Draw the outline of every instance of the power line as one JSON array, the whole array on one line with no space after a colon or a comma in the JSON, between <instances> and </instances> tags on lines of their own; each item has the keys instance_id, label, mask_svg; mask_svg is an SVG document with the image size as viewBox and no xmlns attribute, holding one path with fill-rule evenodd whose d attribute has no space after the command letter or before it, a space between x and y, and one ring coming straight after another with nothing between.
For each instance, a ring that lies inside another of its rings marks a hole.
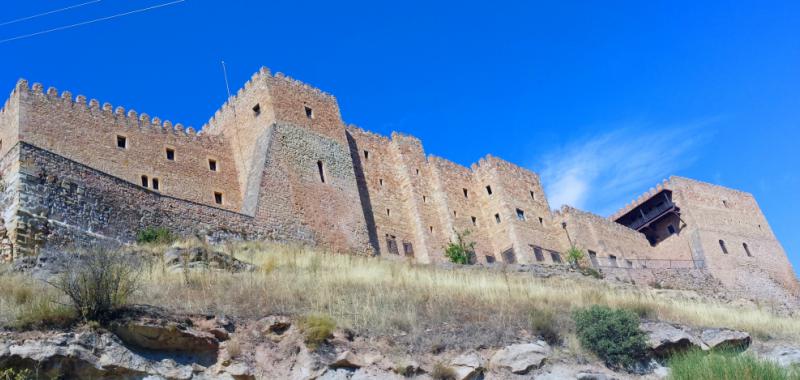
<instances>
[{"instance_id":1,"label":"power line","mask_svg":"<svg viewBox=\"0 0 800 380\"><path fill-rule=\"evenodd\" d=\"M101 2L103 0L94 0L74 5L37 14L29 16L11 20L4 22L0 23L0 26L4 26L36 18L77 8L92 4Z\"/></svg>"},{"instance_id":2,"label":"power line","mask_svg":"<svg viewBox=\"0 0 800 380\"><path fill-rule=\"evenodd\" d=\"M21 35L6 39L0 40L0 44L41 35L53 32L65 30L98 22L112 19L156 9L184 2L187 0L178 0L173 1L135 10L104 17L68 25L58 27L29 34Z\"/></svg>"}]
</instances>

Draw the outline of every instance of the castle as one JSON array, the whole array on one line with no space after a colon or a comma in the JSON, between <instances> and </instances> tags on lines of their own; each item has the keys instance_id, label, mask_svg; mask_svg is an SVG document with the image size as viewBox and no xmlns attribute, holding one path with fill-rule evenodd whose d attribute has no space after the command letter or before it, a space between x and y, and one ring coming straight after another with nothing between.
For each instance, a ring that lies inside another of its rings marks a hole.
<instances>
[{"instance_id":1,"label":"castle","mask_svg":"<svg viewBox=\"0 0 800 380\"><path fill-rule=\"evenodd\" d=\"M608 219L566 206L552 212L537 174L490 155L468 168L438 157L426 156L419 139L396 133L388 138L343 123L335 97L279 73L273 75L263 67L198 130L84 97L20 80L0 112L0 162L3 184L0 202L3 211L2 250L7 257L34 255L43 250L87 245L102 240L131 243L140 229L159 225L181 234L201 234L211 239L263 239L309 243L337 251L411 259L420 263L445 262L444 249L458 231L470 230L477 263L559 264L565 261L564 252L574 245L586 251L589 265L642 282L699 273L751 298L797 297L800 286L784 251L751 194L679 177L669 178Z\"/></svg>"}]
</instances>

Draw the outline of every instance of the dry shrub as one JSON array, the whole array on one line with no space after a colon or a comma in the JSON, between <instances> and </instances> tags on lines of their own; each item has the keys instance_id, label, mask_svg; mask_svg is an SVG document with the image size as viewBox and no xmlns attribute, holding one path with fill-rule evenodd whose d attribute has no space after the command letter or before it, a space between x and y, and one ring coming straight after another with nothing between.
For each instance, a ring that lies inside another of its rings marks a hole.
<instances>
[{"instance_id":1,"label":"dry shrub","mask_svg":"<svg viewBox=\"0 0 800 380\"><path fill-rule=\"evenodd\" d=\"M242 351L241 343L240 343L238 339L235 338L228 340L225 347L230 357L230 358L234 358L234 359L241 355Z\"/></svg>"},{"instance_id":2,"label":"dry shrub","mask_svg":"<svg viewBox=\"0 0 800 380\"><path fill-rule=\"evenodd\" d=\"M457 380L457 374L454 369L442 363L438 363L434 365L434 366L430 374L431 377L436 380Z\"/></svg>"},{"instance_id":3,"label":"dry shrub","mask_svg":"<svg viewBox=\"0 0 800 380\"><path fill-rule=\"evenodd\" d=\"M316 349L329 338L331 337L336 327L336 323L330 316L322 314L315 314L305 317L301 322L301 328L305 338L305 342L309 349L314 350Z\"/></svg>"},{"instance_id":4,"label":"dry shrub","mask_svg":"<svg viewBox=\"0 0 800 380\"><path fill-rule=\"evenodd\" d=\"M555 311L551 309L534 308L530 314L530 322L532 330L541 336L548 344L552 345L561 344L561 336Z\"/></svg>"}]
</instances>

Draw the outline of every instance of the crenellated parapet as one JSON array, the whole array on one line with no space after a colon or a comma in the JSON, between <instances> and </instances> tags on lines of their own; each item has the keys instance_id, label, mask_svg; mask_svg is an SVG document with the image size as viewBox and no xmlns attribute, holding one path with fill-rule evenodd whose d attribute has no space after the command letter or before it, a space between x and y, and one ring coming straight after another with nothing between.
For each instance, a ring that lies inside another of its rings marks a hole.
<instances>
[{"instance_id":1,"label":"crenellated parapet","mask_svg":"<svg viewBox=\"0 0 800 380\"><path fill-rule=\"evenodd\" d=\"M139 113L133 109L127 110L120 106L115 107L110 103L106 102L102 103L96 99L88 99L83 95L74 95L69 91L62 91L59 96L58 88L48 87L46 91L41 83L34 83L30 88L26 80L20 78L13 92L25 93L65 112L86 112L101 122L116 125L122 128L136 128L142 130L171 134L179 138L202 143L221 144L222 140L218 137L207 135L197 131L193 126L185 127L180 123L173 124L170 120L163 120L159 117L152 117L146 113Z\"/></svg>"}]
</instances>

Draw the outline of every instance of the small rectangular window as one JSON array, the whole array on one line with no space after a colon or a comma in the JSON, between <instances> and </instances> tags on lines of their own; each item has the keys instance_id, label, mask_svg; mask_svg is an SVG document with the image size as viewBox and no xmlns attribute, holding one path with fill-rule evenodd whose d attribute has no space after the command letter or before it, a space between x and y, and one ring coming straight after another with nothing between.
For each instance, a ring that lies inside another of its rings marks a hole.
<instances>
[{"instance_id":1,"label":"small rectangular window","mask_svg":"<svg viewBox=\"0 0 800 380\"><path fill-rule=\"evenodd\" d=\"M533 246L534 256L537 262L541 262L544 261L544 257L542 248L537 246Z\"/></svg>"},{"instance_id":2,"label":"small rectangular window","mask_svg":"<svg viewBox=\"0 0 800 380\"><path fill-rule=\"evenodd\" d=\"M473 226L477 226L477 218L473 216L471 218L472 224Z\"/></svg>"},{"instance_id":3,"label":"small rectangular window","mask_svg":"<svg viewBox=\"0 0 800 380\"><path fill-rule=\"evenodd\" d=\"M383 187L383 179L379 179L379 186L382 187Z\"/></svg>"},{"instance_id":4,"label":"small rectangular window","mask_svg":"<svg viewBox=\"0 0 800 380\"><path fill-rule=\"evenodd\" d=\"M668 225L668 227L667 228L670 235L675 234L676 231L673 225Z\"/></svg>"},{"instance_id":5,"label":"small rectangular window","mask_svg":"<svg viewBox=\"0 0 800 380\"><path fill-rule=\"evenodd\" d=\"M387 216L391 216L391 210L387 208L386 211Z\"/></svg>"},{"instance_id":6,"label":"small rectangular window","mask_svg":"<svg viewBox=\"0 0 800 380\"><path fill-rule=\"evenodd\" d=\"M430 233L433 233L433 226L429 226Z\"/></svg>"},{"instance_id":7,"label":"small rectangular window","mask_svg":"<svg viewBox=\"0 0 800 380\"><path fill-rule=\"evenodd\" d=\"M398 248L395 236L386 234L386 238L387 248L390 254L395 254L395 255L399 254Z\"/></svg>"},{"instance_id":8,"label":"small rectangular window","mask_svg":"<svg viewBox=\"0 0 800 380\"><path fill-rule=\"evenodd\" d=\"M159 185L160 187L159 179L157 178L152 178L152 189L154 190L158 190L160 189Z\"/></svg>"},{"instance_id":9,"label":"small rectangular window","mask_svg":"<svg viewBox=\"0 0 800 380\"><path fill-rule=\"evenodd\" d=\"M609 262L610 266L615 267L617 267L617 259L615 255L610 255L609 258Z\"/></svg>"},{"instance_id":10,"label":"small rectangular window","mask_svg":"<svg viewBox=\"0 0 800 380\"><path fill-rule=\"evenodd\" d=\"M597 255L595 251L589 250L588 251L590 261L593 267L597 268L599 265L597 259Z\"/></svg>"},{"instance_id":11,"label":"small rectangular window","mask_svg":"<svg viewBox=\"0 0 800 380\"><path fill-rule=\"evenodd\" d=\"M260 105L261 104L257 104L252 108L254 115L255 116L259 116L261 112Z\"/></svg>"},{"instance_id":12,"label":"small rectangular window","mask_svg":"<svg viewBox=\"0 0 800 380\"><path fill-rule=\"evenodd\" d=\"M141 177L141 184L143 187L147 187L149 186L149 182L148 177L149 176L143 175Z\"/></svg>"},{"instance_id":13,"label":"small rectangular window","mask_svg":"<svg viewBox=\"0 0 800 380\"><path fill-rule=\"evenodd\" d=\"M221 205L223 202L223 194L220 192L214 192L214 199L216 204Z\"/></svg>"},{"instance_id":14,"label":"small rectangular window","mask_svg":"<svg viewBox=\"0 0 800 380\"><path fill-rule=\"evenodd\" d=\"M117 135L117 139L116 140L118 149L119 148L126 149L127 147L127 139L125 136Z\"/></svg>"},{"instance_id":15,"label":"small rectangular window","mask_svg":"<svg viewBox=\"0 0 800 380\"><path fill-rule=\"evenodd\" d=\"M464 198L467 198L468 200L468 189L464 188L463 190Z\"/></svg>"},{"instance_id":16,"label":"small rectangular window","mask_svg":"<svg viewBox=\"0 0 800 380\"><path fill-rule=\"evenodd\" d=\"M305 112L306 117L309 119L313 119L314 116L313 109L308 106L304 106Z\"/></svg>"},{"instance_id":17,"label":"small rectangular window","mask_svg":"<svg viewBox=\"0 0 800 380\"><path fill-rule=\"evenodd\" d=\"M214 159L208 159L209 170L212 171L216 172L218 169L217 161Z\"/></svg>"},{"instance_id":18,"label":"small rectangular window","mask_svg":"<svg viewBox=\"0 0 800 380\"><path fill-rule=\"evenodd\" d=\"M167 160L174 161L175 157L175 150L171 148L167 148L165 149L166 153L166 156Z\"/></svg>"},{"instance_id":19,"label":"small rectangular window","mask_svg":"<svg viewBox=\"0 0 800 380\"><path fill-rule=\"evenodd\" d=\"M410 256L408 257L414 256L413 246L412 243L408 242L403 242L403 244L404 252L405 256Z\"/></svg>"},{"instance_id":20,"label":"small rectangular window","mask_svg":"<svg viewBox=\"0 0 800 380\"><path fill-rule=\"evenodd\" d=\"M543 225L543 219L542 217L538 217L538 222L539 220L540 225Z\"/></svg>"},{"instance_id":21,"label":"small rectangular window","mask_svg":"<svg viewBox=\"0 0 800 380\"><path fill-rule=\"evenodd\" d=\"M427 203L427 196L423 195L423 203Z\"/></svg>"},{"instance_id":22,"label":"small rectangular window","mask_svg":"<svg viewBox=\"0 0 800 380\"><path fill-rule=\"evenodd\" d=\"M492 190L491 186L486 186L486 188L488 195L492 195Z\"/></svg>"},{"instance_id":23,"label":"small rectangular window","mask_svg":"<svg viewBox=\"0 0 800 380\"><path fill-rule=\"evenodd\" d=\"M516 209L516 213L518 220L523 221L525 221L526 220L524 211L520 209Z\"/></svg>"},{"instance_id":24,"label":"small rectangular window","mask_svg":"<svg viewBox=\"0 0 800 380\"><path fill-rule=\"evenodd\" d=\"M420 173L420 171L417 167L416 171L416 175L419 175Z\"/></svg>"},{"instance_id":25,"label":"small rectangular window","mask_svg":"<svg viewBox=\"0 0 800 380\"><path fill-rule=\"evenodd\" d=\"M495 213L495 218L497 224L501 223L501 220L500 215L498 212L496 215Z\"/></svg>"},{"instance_id":26,"label":"small rectangular window","mask_svg":"<svg viewBox=\"0 0 800 380\"><path fill-rule=\"evenodd\" d=\"M551 258L554 263L560 263L562 262L561 257L559 253L554 251L550 251Z\"/></svg>"},{"instance_id":27,"label":"small rectangular window","mask_svg":"<svg viewBox=\"0 0 800 380\"><path fill-rule=\"evenodd\" d=\"M533 200L535 201L536 199L534 191L530 191L530 195Z\"/></svg>"},{"instance_id":28,"label":"small rectangular window","mask_svg":"<svg viewBox=\"0 0 800 380\"><path fill-rule=\"evenodd\" d=\"M364 151L364 159L367 160L369 159L369 151L365 150Z\"/></svg>"}]
</instances>

